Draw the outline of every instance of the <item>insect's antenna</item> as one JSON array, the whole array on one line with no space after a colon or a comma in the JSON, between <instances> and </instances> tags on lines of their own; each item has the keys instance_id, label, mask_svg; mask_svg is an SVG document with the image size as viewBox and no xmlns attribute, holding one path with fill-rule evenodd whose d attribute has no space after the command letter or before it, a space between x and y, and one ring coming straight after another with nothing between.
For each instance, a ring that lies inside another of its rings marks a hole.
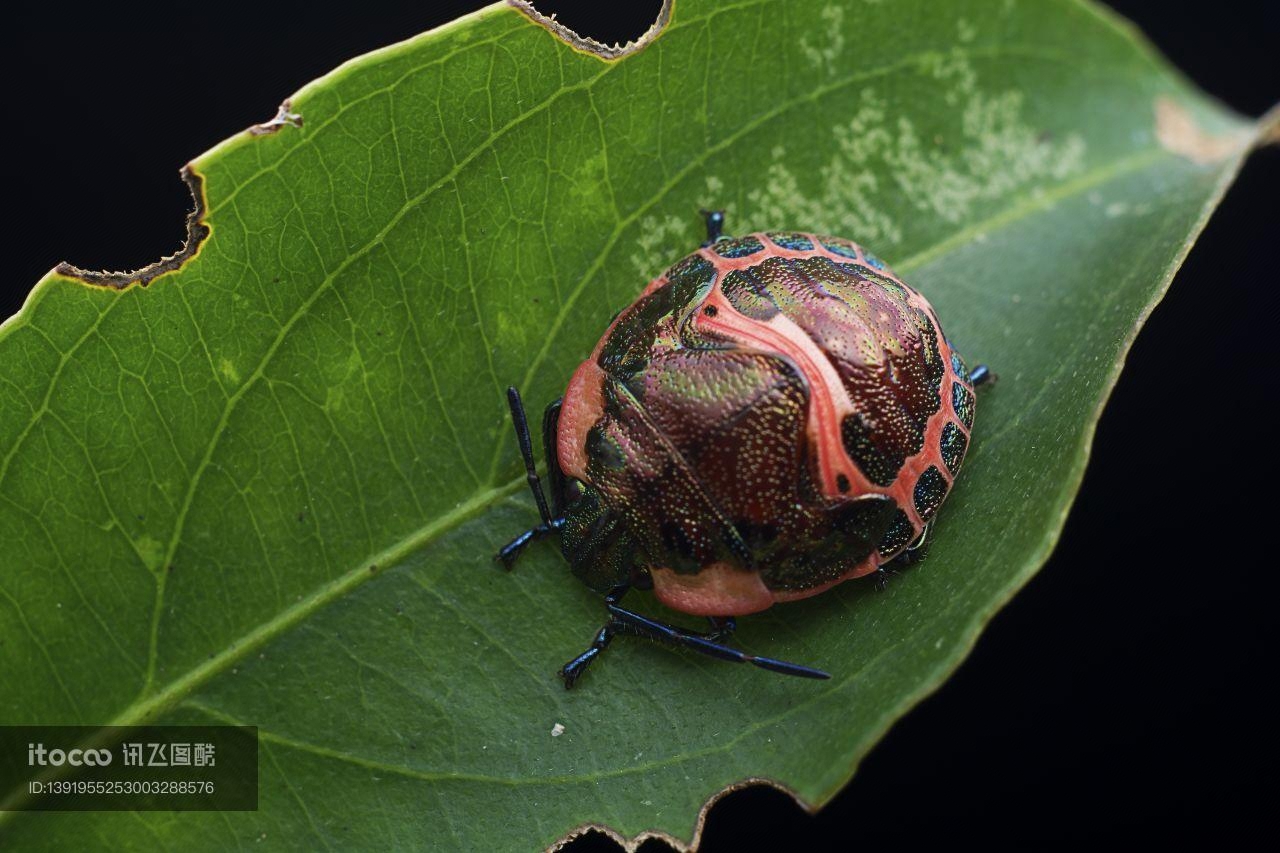
<instances>
[{"instance_id":1,"label":"insect's antenna","mask_svg":"<svg viewBox=\"0 0 1280 853\"><path fill-rule=\"evenodd\" d=\"M526 469L527 481L535 499L543 526L551 525L552 520L536 469L535 460L533 456L530 433L522 400L517 389L513 385L507 389L508 401L521 455Z\"/></svg>"}]
</instances>

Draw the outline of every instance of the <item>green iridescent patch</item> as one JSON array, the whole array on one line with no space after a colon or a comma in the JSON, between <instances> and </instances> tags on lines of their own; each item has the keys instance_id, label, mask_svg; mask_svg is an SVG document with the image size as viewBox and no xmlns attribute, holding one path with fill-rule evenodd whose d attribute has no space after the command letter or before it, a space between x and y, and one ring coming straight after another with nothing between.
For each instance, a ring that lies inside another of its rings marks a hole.
<instances>
[{"instance_id":1,"label":"green iridescent patch","mask_svg":"<svg viewBox=\"0 0 1280 853\"><path fill-rule=\"evenodd\" d=\"M823 246L828 250L836 254L853 259L859 259L859 255L857 250L857 246L851 242L828 237L826 238L820 238Z\"/></svg>"},{"instance_id":2,"label":"green iridescent patch","mask_svg":"<svg viewBox=\"0 0 1280 853\"><path fill-rule=\"evenodd\" d=\"M719 240L711 246L712 250L722 257L729 258L738 258L748 256L764 250L764 245L760 240L752 236Z\"/></svg>"},{"instance_id":3,"label":"green iridescent patch","mask_svg":"<svg viewBox=\"0 0 1280 853\"><path fill-rule=\"evenodd\" d=\"M770 241L783 248L798 251L808 251L814 248L813 243L809 238L801 234L790 232L770 232L765 235Z\"/></svg>"},{"instance_id":4,"label":"green iridescent patch","mask_svg":"<svg viewBox=\"0 0 1280 853\"><path fill-rule=\"evenodd\" d=\"M959 383L952 383L952 406L957 416L967 428L972 428L974 417L974 406L975 402L973 394L963 385Z\"/></svg>"}]
</instances>

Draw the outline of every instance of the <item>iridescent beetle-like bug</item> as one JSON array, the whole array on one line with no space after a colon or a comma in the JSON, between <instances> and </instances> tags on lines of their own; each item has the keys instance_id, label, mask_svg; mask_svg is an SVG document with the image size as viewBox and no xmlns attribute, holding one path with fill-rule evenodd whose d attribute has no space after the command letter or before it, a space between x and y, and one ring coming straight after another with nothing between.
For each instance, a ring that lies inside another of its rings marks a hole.
<instances>
[{"instance_id":1,"label":"iridescent beetle-like bug","mask_svg":"<svg viewBox=\"0 0 1280 853\"><path fill-rule=\"evenodd\" d=\"M722 236L723 213L706 212L707 242L651 282L636 301L616 317L590 356L575 372L562 399L547 407L543 423L550 503L536 473L527 421L517 389L507 390L513 422L541 523L504 546L497 558L509 568L529 542L555 534L575 576L605 597L608 618L589 648L559 670L569 688L619 633L686 646L713 657L796 676L827 678L820 670L743 652L724 643L739 616L823 592L841 582L920 559L937 510L950 490L969 444L975 409L974 388L993 377L984 365L970 371L946 339L931 305L874 256L849 240L797 232L758 233L732 239ZM632 588L652 588L659 600L675 610L710 618L710 631L696 633L621 607L620 598Z\"/></svg>"}]
</instances>

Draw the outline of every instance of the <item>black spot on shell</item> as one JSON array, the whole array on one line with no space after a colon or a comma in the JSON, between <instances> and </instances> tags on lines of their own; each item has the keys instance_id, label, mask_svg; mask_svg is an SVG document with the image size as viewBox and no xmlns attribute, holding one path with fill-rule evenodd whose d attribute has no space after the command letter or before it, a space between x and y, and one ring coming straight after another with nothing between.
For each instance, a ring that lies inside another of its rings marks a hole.
<instances>
[{"instance_id":1,"label":"black spot on shell","mask_svg":"<svg viewBox=\"0 0 1280 853\"><path fill-rule=\"evenodd\" d=\"M720 240L711 245L712 250L722 257L729 258L735 258L744 257L762 251L764 247L762 242L754 237L749 236L737 238Z\"/></svg>"},{"instance_id":2,"label":"black spot on shell","mask_svg":"<svg viewBox=\"0 0 1280 853\"><path fill-rule=\"evenodd\" d=\"M840 255L854 259L858 258L857 250L855 245L849 242L835 238L824 238L821 243L827 250Z\"/></svg>"},{"instance_id":3,"label":"black spot on shell","mask_svg":"<svg viewBox=\"0 0 1280 853\"><path fill-rule=\"evenodd\" d=\"M803 235L789 232L771 232L766 235L770 241L783 248L798 251L808 251L814 248L812 241Z\"/></svg>"},{"instance_id":4,"label":"black spot on shell","mask_svg":"<svg viewBox=\"0 0 1280 853\"><path fill-rule=\"evenodd\" d=\"M913 501L917 512L921 518L927 520L938 508L947 494L948 485L941 471L935 466L931 466L922 473L917 481L913 491Z\"/></svg>"},{"instance_id":5,"label":"black spot on shell","mask_svg":"<svg viewBox=\"0 0 1280 853\"><path fill-rule=\"evenodd\" d=\"M898 508L892 499L881 495L868 495L863 497L847 501L833 511L832 522L835 528L842 534L865 544L864 552L869 553L881 539L893 520L892 515Z\"/></svg>"},{"instance_id":6,"label":"black spot on shell","mask_svg":"<svg viewBox=\"0 0 1280 853\"><path fill-rule=\"evenodd\" d=\"M957 425L953 422L948 422L943 430L940 442L941 456L946 466L953 476L957 473L966 452L968 439Z\"/></svg>"},{"instance_id":7,"label":"black spot on shell","mask_svg":"<svg viewBox=\"0 0 1280 853\"><path fill-rule=\"evenodd\" d=\"M879 449L873 439L872 431L866 423L862 414L854 411L844 418L841 425L842 442L850 457L873 483L882 486L889 486L893 484L904 461L903 457L887 455Z\"/></svg>"},{"instance_id":8,"label":"black spot on shell","mask_svg":"<svg viewBox=\"0 0 1280 853\"><path fill-rule=\"evenodd\" d=\"M839 491L843 493L848 492L850 487L850 482L848 478L845 474L841 473L837 475L836 481Z\"/></svg>"},{"instance_id":9,"label":"black spot on shell","mask_svg":"<svg viewBox=\"0 0 1280 853\"><path fill-rule=\"evenodd\" d=\"M972 428L974 417L974 396L965 386L958 383L952 383L952 405L956 415L967 428Z\"/></svg>"},{"instance_id":10,"label":"black spot on shell","mask_svg":"<svg viewBox=\"0 0 1280 853\"><path fill-rule=\"evenodd\" d=\"M915 530L907 514L900 508L896 508L894 516L887 530L880 540L879 551L882 557L889 557L904 548L915 536Z\"/></svg>"}]
</instances>

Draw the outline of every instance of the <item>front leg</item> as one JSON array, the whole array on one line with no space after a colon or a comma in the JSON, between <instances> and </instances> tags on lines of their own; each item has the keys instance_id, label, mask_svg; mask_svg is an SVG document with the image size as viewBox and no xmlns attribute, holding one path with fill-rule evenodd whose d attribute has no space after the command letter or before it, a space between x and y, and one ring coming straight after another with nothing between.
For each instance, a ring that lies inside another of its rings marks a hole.
<instances>
[{"instance_id":1,"label":"front leg","mask_svg":"<svg viewBox=\"0 0 1280 853\"><path fill-rule=\"evenodd\" d=\"M613 637L622 627L612 616L598 632L589 648L561 667L558 674L563 678L565 689L571 689L586 670L610 644ZM611 590L605 597L606 606L613 606L630 588L626 585L619 585Z\"/></svg>"},{"instance_id":2,"label":"front leg","mask_svg":"<svg viewBox=\"0 0 1280 853\"><path fill-rule=\"evenodd\" d=\"M514 563L527 546L550 535L559 531L565 523L565 518L559 517L538 525L520 534L501 548L494 558L502 563L504 568L509 571L514 567Z\"/></svg>"}]
</instances>

